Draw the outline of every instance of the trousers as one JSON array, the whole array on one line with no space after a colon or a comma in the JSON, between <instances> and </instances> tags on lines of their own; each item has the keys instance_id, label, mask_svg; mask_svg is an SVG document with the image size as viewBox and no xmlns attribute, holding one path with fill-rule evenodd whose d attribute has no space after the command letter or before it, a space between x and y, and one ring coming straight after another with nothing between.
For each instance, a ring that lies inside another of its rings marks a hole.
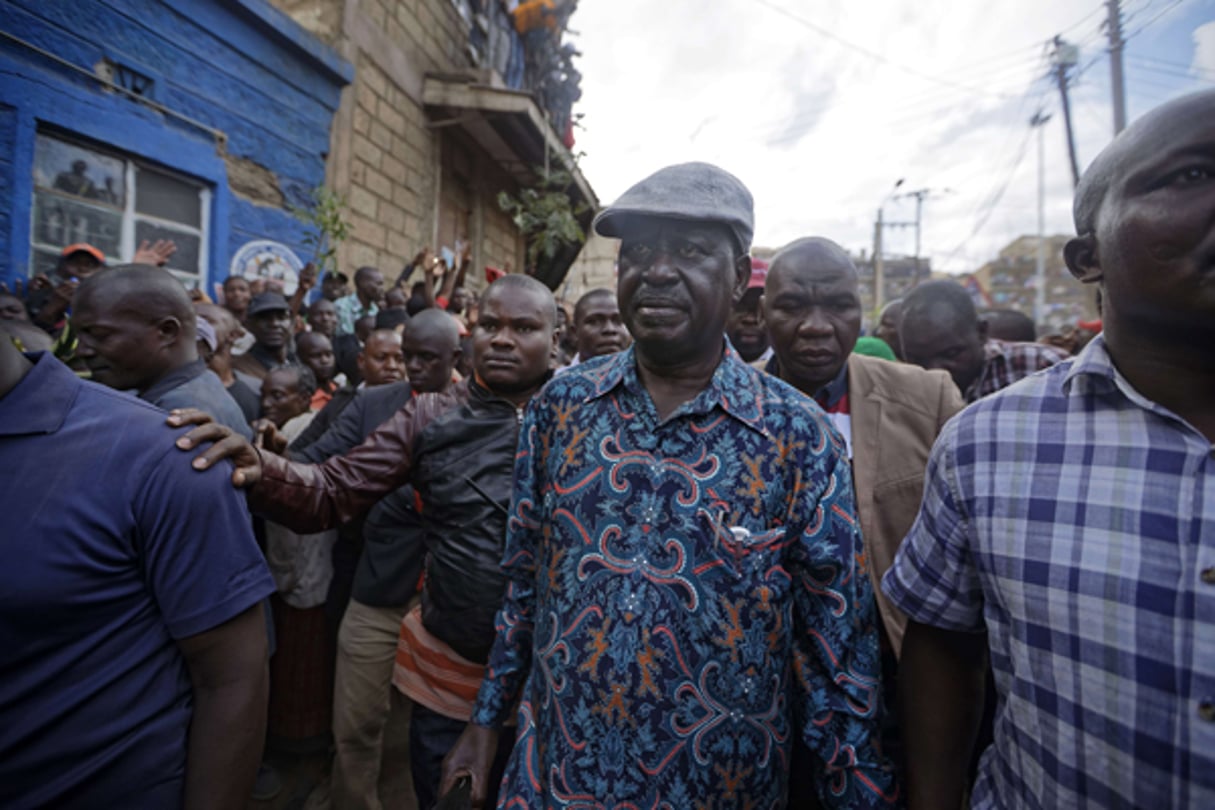
<instances>
[{"instance_id":1,"label":"trousers","mask_svg":"<svg viewBox=\"0 0 1215 810\"><path fill-rule=\"evenodd\" d=\"M340 624L334 686L333 727L335 754L332 778L332 800L334 810L382 810L382 803L378 792L385 727L390 711L393 689L391 682L402 618L409 606L387 608L367 606L351 598Z\"/></svg>"}]
</instances>

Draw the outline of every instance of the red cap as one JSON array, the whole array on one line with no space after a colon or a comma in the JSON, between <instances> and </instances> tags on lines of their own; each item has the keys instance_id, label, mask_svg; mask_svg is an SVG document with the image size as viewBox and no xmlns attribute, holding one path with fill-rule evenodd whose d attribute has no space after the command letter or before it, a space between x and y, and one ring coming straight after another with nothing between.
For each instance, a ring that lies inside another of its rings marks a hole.
<instances>
[{"instance_id":1,"label":"red cap","mask_svg":"<svg viewBox=\"0 0 1215 810\"><path fill-rule=\"evenodd\" d=\"M485 266L485 276L487 283L491 284L498 279L504 276L505 272L502 270L491 266Z\"/></svg>"},{"instance_id":2,"label":"red cap","mask_svg":"<svg viewBox=\"0 0 1215 810\"><path fill-rule=\"evenodd\" d=\"M91 255L99 262L105 264L105 257L103 253L92 245L85 243L75 243L64 248L61 253L61 257L66 257L78 252L85 252Z\"/></svg>"},{"instance_id":3,"label":"red cap","mask_svg":"<svg viewBox=\"0 0 1215 810\"><path fill-rule=\"evenodd\" d=\"M768 262L764 260L751 258L752 272L748 285L748 289L763 289L765 284L769 266Z\"/></svg>"},{"instance_id":4,"label":"red cap","mask_svg":"<svg viewBox=\"0 0 1215 810\"><path fill-rule=\"evenodd\" d=\"M1102 331L1102 319L1097 319L1089 321L1082 320L1078 321L1077 327L1097 333Z\"/></svg>"}]
</instances>

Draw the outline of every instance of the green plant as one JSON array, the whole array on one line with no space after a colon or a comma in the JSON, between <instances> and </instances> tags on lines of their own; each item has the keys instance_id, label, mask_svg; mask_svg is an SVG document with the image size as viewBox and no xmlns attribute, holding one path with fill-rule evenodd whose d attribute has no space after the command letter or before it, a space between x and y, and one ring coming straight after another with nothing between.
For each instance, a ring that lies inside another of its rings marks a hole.
<instances>
[{"instance_id":1,"label":"green plant","mask_svg":"<svg viewBox=\"0 0 1215 810\"><path fill-rule=\"evenodd\" d=\"M528 271L534 274L538 266L553 260L565 245L585 242L585 234L577 218L588 209L584 203L573 204L567 191L573 180L571 173L565 170L536 168L540 179L536 186L523 188L516 197L504 191L499 193L497 200L500 208L509 214L526 241Z\"/></svg>"},{"instance_id":2,"label":"green plant","mask_svg":"<svg viewBox=\"0 0 1215 810\"><path fill-rule=\"evenodd\" d=\"M308 207L290 206L291 214L310 227L303 239L304 244L313 251L312 262L320 273L336 270L336 255L338 247L349 235L350 227L345 218L347 203L342 196L323 186L319 186L312 191L312 204Z\"/></svg>"}]
</instances>

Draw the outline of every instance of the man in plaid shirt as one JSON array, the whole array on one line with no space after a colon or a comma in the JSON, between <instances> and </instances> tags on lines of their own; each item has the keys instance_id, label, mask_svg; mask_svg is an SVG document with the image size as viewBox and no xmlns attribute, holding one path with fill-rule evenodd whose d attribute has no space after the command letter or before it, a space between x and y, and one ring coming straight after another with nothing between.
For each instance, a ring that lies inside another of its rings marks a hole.
<instances>
[{"instance_id":1,"label":"man in plaid shirt","mask_svg":"<svg viewBox=\"0 0 1215 810\"><path fill-rule=\"evenodd\" d=\"M1161 105L1122 133L1095 161L1078 187L1074 212L1078 235L1065 249L1068 266L1081 282L1099 284L1105 298L1105 331L1077 356L977 402L949 422L933 450L921 512L882 585L889 598L911 618L901 660L901 690L911 809L959 807L981 702L985 653L990 654L998 695L993 743L982 756L970 803L975 808L1129 807L1215 807L1215 381L1215 91L1205 91Z\"/></svg>"},{"instance_id":2,"label":"man in plaid shirt","mask_svg":"<svg viewBox=\"0 0 1215 810\"><path fill-rule=\"evenodd\" d=\"M1000 390L1029 375L1049 367L1067 358L1068 354L1061 349L1032 342L1012 342L987 338L987 322L979 318L969 292L957 282L946 280L925 282L913 289L903 303L899 330L904 360L928 369L943 369L950 373L968 403Z\"/></svg>"}]
</instances>

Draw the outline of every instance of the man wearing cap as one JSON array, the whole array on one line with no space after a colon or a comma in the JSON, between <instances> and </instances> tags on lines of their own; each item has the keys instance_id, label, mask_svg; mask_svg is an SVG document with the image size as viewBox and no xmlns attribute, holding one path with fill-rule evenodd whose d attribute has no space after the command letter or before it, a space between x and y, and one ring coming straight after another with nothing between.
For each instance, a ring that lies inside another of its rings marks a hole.
<instances>
[{"instance_id":1,"label":"man wearing cap","mask_svg":"<svg viewBox=\"0 0 1215 810\"><path fill-rule=\"evenodd\" d=\"M764 370L766 364L772 356L768 333L765 326L761 302L768 266L767 262L753 258L750 278L747 289L743 296L733 307L727 325L726 333L735 349L743 360L759 370Z\"/></svg>"},{"instance_id":2,"label":"man wearing cap","mask_svg":"<svg viewBox=\"0 0 1215 810\"><path fill-rule=\"evenodd\" d=\"M597 233L621 239L617 298L634 341L632 349L584 363L550 382L530 403L523 419L503 567L511 583L497 621L498 634L470 723L444 766L444 788L469 774L475 802L485 794L488 766L500 730L518 704L518 735L501 789L501 807L555 807L592 799L613 807L784 806L793 738L811 748L819 799L829 807L877 807L897 800L895 781L876 746L880 697L877 621L857 523L843 439L810 398L745 364L723 336L727 319L751 278L752 196L737 178L710 164L669 166L634 186L595 219Z\"/></svg>"},{"instance_id":3,"label":"man wearing cap","mask_svg":"<svg viewBox=\"0 0 1215 810\"><path fill-rule=\"evenodd\" d=\"M253 436L239 406L199 356L197 345L197 316L186 291L175 277L157 268L145 265L129 265L111 268L85 279L75 294L71 325L79 338L75 356L86 364L94 381L116 389L135 391L141 399L164 409L195 408L210 413L216 421L247 437Z\"/></svg>"},{"instance_id":4,"label":"man wearing cap","mask_svg":"<svg viewBox=\"0 0 1215 810\"><path fill-rule=\"evenodd\" d=\"M247 352L233 358L232 364L233 368L262 381L270 369L282 364L295 361L291 344L291 319L289 302L280 292L266 291L254 296L248 307L245 326L249 333L253 335L254 342Z\"/></svg>"}]
</instances>

